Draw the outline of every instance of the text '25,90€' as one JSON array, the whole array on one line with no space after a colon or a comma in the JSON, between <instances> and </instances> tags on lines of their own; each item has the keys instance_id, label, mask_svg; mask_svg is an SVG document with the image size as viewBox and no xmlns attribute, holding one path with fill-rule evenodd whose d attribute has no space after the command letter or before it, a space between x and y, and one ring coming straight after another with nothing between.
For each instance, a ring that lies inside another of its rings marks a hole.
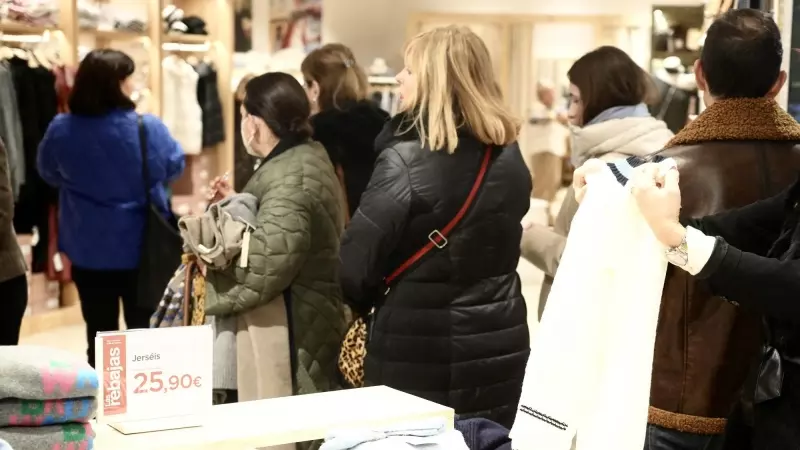
<instances>
[{"instance_id":1,"label":"text '25,90\u20ac'","mask_svg":"<svg viewBox=\"0 0 800 450\"><path fill-rule=\"evenodd\" d=\"M136 386L133 392L135 394L139 394L156 393L160 392L165 393L178 390L185 390L202 387L202 378L199 376L193 376L189 374L175 375L165 376L162 371L150 371L146 372L135 373L133 377L136 382Z\"/></svg>"}]
</instances>

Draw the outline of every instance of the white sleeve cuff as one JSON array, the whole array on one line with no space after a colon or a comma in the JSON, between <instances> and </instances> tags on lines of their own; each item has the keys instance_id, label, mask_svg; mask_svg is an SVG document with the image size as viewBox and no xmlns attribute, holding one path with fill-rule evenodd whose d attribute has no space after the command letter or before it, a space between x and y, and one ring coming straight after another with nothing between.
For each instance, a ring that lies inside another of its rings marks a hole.
<instances>
[{"instance_id":1,"label":"white sleeve cuff","mask_svg":"<svg viewBox=\"0 0 800 450\"><path fill-rule=\"evenodd\" d=\"M697 275L705 266L708 262L712 254L716 244L716 238L712 236L707 236L700 231L691 227L686 227L686 240L688 255L688 260L686 266L682 268L692 275Z\"/></svg>"}]
</instances>

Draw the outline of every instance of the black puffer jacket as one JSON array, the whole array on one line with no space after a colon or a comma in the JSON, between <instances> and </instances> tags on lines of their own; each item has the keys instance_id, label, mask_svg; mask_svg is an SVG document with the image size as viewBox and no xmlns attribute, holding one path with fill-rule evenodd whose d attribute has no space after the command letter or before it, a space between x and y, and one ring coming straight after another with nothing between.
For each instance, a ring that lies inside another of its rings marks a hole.
<instances>
[{"instance_id":1,"label":"black puffer jacket","mask_svg":"<svg viewBox=\"0 0 800 450\"><path fill-rule=\"evenodd\" d=\"M527 316L516 268L520 255L521 219L528 209L531 180L517 145L493 149L492 160L481 188L467 215L451 233L447 247L433 250L395 281L386 297L382 279L425 245L432 230L441 229L458 213L475 181L486 146L466 132L460 133L458 149L452 154L422 147L414 131L395 137L400 118L394 118L375 141L381 152L360 206L343 237L340 256L342 286L347 300L362 313L375 305L378 309L368 346L365 373L367 385L386 385L453 408L462 417L485 417L510 428L515 417L529 351Z\"/></svg>"},{"instance_id":2,"label":"black puffer jacket","mask_svg":"<svg viewBox=\"0 0 800 450\"><path fill-rule=\"evenodd\" d=\"M323 144L336 168L343 170L345 189L349 210L349 218L354 214L372 173L377 155L373 147L375 139L389 118L387 113L368 101L362 101L343 108L323 111L313 116L311 120L314 131L313 139Z\"/></svg>"}]
</instances>

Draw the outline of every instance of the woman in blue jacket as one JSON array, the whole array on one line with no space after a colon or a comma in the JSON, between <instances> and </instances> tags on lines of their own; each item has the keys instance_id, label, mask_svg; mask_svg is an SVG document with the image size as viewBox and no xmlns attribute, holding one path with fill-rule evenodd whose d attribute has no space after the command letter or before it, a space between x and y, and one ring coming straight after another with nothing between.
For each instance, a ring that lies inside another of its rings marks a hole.
<instances>
[{"instance_id":1,"label":"woman in blue jacket","mask_svg":"<svg viewBox=\"0 0 800 450\"><path fill-rule=\"evenodd\" d=\"M130 97L134 89L131 77L135 68L133 60L123 52L105 49L91 51L79 65L69 103L70 113L58 115L51 123L39 147L38 170L44 181L60 190L59 247L73 262L73 277L80 295L82 314L87 326L88 360L94 366L94 339L97 332L118 330L119 304L118 299L122 297L125 322L129 328L146 328L152 311L136 304L135 295L143 229L147 212L137 112ZM180 146L171 136L165 125L156 116L144 115L142 120L146 135L149 170L147 185L153 201L166 215L171 214L165 185L180 175L184 168L184 155Z\"/></svg>"}]
</instances>

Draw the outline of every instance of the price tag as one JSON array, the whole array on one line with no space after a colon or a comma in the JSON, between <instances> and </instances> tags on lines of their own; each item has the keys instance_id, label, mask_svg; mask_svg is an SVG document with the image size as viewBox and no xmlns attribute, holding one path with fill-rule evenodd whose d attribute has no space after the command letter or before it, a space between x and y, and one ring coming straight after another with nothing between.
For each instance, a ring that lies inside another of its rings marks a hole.
<instances>
[{"instance_id":1,"label":"price tag","mask_svg":"<svg viewBox=\"0 0 800 450\"><path fill-rule=\"evenodd\" d=\"M96 369L102 384L98 423L107 423L125 434L197 426L202 425L202 415L212 406L212 361L213 329L209 326L198 326L135 330L120 332L98 333L96 340Z\"/></svg>"}]
</instances>

